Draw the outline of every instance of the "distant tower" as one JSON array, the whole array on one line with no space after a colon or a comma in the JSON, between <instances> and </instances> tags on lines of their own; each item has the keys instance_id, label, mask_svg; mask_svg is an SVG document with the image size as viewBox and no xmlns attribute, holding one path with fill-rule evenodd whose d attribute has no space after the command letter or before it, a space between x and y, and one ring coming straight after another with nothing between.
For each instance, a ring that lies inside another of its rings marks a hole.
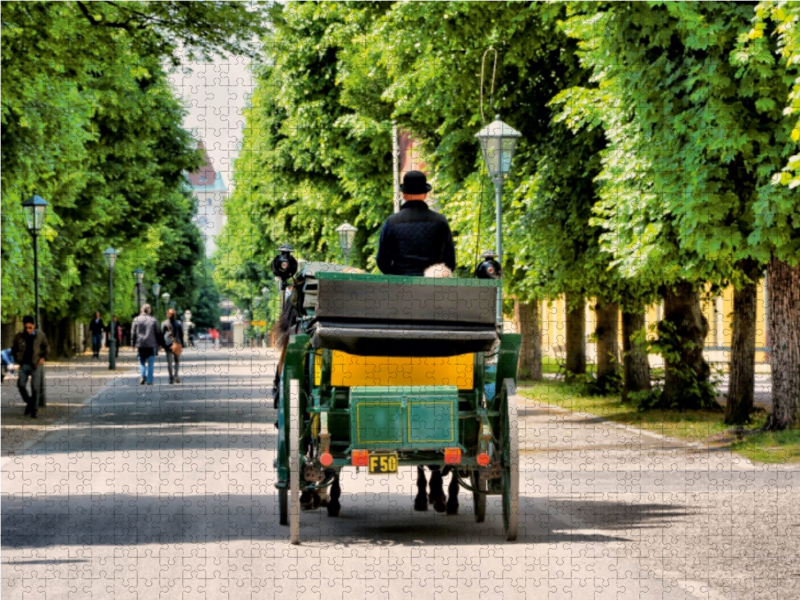
<instances>
[{"instance_id":1,"label":"distant tower","mask_svg":"<svg viewBox=\"0 0 800 600\"><path fill-rule=\"evenodd\" d=\"M202 140L199 140L197 148L202 152L204 163L198 170L187 175L190 182L193 194L197 201L198 207L196 219L196 223L203 237L206 257L209 258L215 251L217 246L216 241L221 234L225 222L224 203L229 193L221 173L216 172Z\"/></svg>"}]
</instances>

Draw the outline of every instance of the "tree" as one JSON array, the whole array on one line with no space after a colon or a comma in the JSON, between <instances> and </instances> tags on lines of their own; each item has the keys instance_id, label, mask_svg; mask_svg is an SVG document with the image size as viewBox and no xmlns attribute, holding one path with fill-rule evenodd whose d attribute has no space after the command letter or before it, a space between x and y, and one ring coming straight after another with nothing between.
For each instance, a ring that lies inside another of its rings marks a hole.
<instances>
[{"instance_id":1,"label":"tree","mask_svg":"<svg viewBox=\"0 0 800 600\"><path fill-rule=\"evenodd\" d=\"M675 305L665 311L678 319L663 323L661 344L670 348L663 402L687 407L707 405L714 397L706 379L707 368L697 362L705 328L702 317L683 322L687 311L699 316L697 291L702 284L731 281L739 288L746 280L747 259L766 264L772 252L784 257L794 253L786 219L794 209L788 195L767 183L788 154L789 128L772 96L786 97L787 90L781 75L773 68L756 75L736 65L736 37L747 28L753 7L740 4L574 4L575 16L566 24L567 32L580 41L582 62L591 69L596 86L571 89L559 97L565 108L563 119L575 126L602 126L610 145L603 153L601 201L596 207L597 221L607 232L603 243L624 273L665 284L665 300Z\"/></svg>"}]
</instances>

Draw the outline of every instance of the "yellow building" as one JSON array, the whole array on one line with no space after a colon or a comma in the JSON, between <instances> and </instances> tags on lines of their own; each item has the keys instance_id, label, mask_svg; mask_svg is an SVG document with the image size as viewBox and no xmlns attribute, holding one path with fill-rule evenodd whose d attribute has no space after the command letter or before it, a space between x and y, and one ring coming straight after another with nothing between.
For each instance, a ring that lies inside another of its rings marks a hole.
<instances>
[{"instance_id":1,"label":"yellow building","mask_svg":"<svg viewBox=\"0 0 800 600\"><path fill-rule=\"evenodd\" d=\"M732 335L733 289L728 286L720 296L702 302L704 314L709 324L709 333L706 339L704 353L707 361L721 365L728 362ZM542 336L542 351L544 356L557 357L563 355L566 342L566 316L565 297L542 301L540 308L540 321ZM758 286L756 321L756 362L757 370L769 370L766 362L767 334L767 315L763 281ZM589 298L586 303L585 311L586 319L586 330L587 360L594 363L596 356L596 344L589 339L595 329L596 321L593 306L596 300ZM646 323L648 327L662 319L663 311L663 303L658 303L647 308ZM658 367L661 360L659 356L651 356L651 364ZM622 346L622 329L620 316L619 328L620 334L620 349Z\"/></svg>"}]
</instances>

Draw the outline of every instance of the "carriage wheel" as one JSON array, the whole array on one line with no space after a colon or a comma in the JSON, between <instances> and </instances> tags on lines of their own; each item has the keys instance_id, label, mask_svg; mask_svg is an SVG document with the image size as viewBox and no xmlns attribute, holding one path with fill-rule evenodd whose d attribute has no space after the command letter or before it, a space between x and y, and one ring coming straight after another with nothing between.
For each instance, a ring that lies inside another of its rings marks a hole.
<instances>
[{"instance_id":1,"label":"carriage wheel","mask_svg":"<svg viewBox=\"0 0 800 600\"><path fill-rule=\"evenodd\" d=\"M279 521L280 525L288 525L288 490L284 489L278 489L279 509Z\"/></svg>"},{"instance_id":2,"label":"carriage wheel","mask_svg":"<svg viewBox=\"0 0 800 600\"><path fill-rule=\"evenodd\" d=\"M290 543L295 544L300 544L300 454L299 450L301 421L300 408L300 381L293 378L290 382L290 424L289 457L291 502L289 514L290 524Z\"/></svg>"},{"instance_id":3,"label":"carriage wheel","mask_svg":"<svg viewBox=\"0 0 800 600\"><path fill-rule=\"evenodd\" d=\"M473 508L476 522L481 524L485 520L487 501L487 497L485 493L473 492ZM475 490L479 490L484 491L488 489L488 481L480 479L479 471L475 470L470 472L470 481L471 487Z\"/></svg>"},{"instance_id":4,"label":"carriage wheel","mask_svg":"<svg viewBox=\"0 0 800 600\"><path fill-rule=\"evenodd\" d=\"M519 503L519 446L518 415L516 405L516 399L513 393L515 386L514 380L509 378L503 381L504 392L503 403L504 409L502 419L503 428L502 445L503 458L502 481L503 492L502 497L502 505L504 529L507 541L515 541L517 536Z\"/></svg>"}]
</instances>

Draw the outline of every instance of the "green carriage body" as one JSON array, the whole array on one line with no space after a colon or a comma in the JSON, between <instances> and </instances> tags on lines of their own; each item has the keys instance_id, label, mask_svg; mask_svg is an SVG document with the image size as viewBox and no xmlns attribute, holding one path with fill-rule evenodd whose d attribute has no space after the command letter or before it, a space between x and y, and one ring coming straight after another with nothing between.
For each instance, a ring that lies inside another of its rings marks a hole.
<instances>
[{"instance_id":1,"label":"green carriage body","mask_svg":"<svg viewBox=\"0 0 800 600\"><path fill-rule=\"evenodd\" d=\"M354 466L354 452L393 453L400 466L445 465L445 451L459 449L459 460L454 466L463 478L462 485L485 501L485 495L511 495L509 475L501 476L512 460L511 430L516 428L516 417L509 418L509 400L515 380L521 336L499 332L495 322L498 280L380 276L319 270L311 276L309 266L297 279L294 301L301 312L301 334L292 336L285 355L281 387L277 471L281 502L288 503L286 491L291 487L292 425L297 441L295 463L301 491L329 486L342 468ZM491 464L480 465L477 458L491 456ZM290 383L294 381L298 391L293 403ZM358 375L349 381L348 368ZM282 523L287 512L282 504Z\"/></svg>"}]
</instances>

